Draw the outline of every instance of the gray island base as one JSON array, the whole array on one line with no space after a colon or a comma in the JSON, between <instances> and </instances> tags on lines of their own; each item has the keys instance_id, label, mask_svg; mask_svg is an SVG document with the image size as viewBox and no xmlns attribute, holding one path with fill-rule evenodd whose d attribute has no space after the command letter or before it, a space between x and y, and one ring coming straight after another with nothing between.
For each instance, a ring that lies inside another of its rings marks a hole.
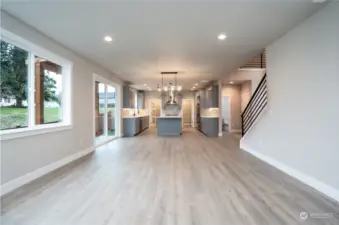
<instances>
[{"instance_id":1,"label":"gray island base","mask_svg":"<svg viewBox=\"0 0 339 225\"><path fill-rule=\"evenodd\" d=\"M162 117L158 117L157 120L157 131L159 136L178 136L182 135L182 118L180 117L173 117L166 116Z\"/></svg>"}]
</instances>

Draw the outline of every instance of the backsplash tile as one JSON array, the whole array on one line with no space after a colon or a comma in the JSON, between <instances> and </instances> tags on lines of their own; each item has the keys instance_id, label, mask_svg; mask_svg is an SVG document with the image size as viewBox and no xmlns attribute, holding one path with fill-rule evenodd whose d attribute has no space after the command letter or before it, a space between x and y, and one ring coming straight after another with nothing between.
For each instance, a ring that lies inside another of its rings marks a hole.
<instances>
[{"instance_id":1,"label":"backsplash tile","mask_svg":"<svg viewBox=\"0 0 339 225\"><path fill-rule=\"evenodd\" d=\"M134 116L135 113L135 116L141 116L148 115L148 110L144 109L140 109L128 108L123 108L123 112L122 115L123 117L130 116Z\"/></svg>"},{"instance_id":2,"label":"backsplash tile","mask_svg":"<svg viewBox=\"0 0 339 225\"><path fill-rule=\"evenodd\" d=\"M200 113L202 117L219 117L219 108L209 108L205 109L202 109Z\"/></svg>"}]
</instances>

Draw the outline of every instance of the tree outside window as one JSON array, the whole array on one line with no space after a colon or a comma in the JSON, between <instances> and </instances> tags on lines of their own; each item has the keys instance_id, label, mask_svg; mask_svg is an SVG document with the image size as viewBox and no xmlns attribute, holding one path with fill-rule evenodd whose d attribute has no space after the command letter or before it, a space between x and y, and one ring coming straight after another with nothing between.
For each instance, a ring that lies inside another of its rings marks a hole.
<instances>
[{"instance_id":1,"label":"tree outside window","mask_svg":"<svg viewBox=\"0 0 339 225\"><path fill-rule=\"evenodd\" d=\"M7 42L1 41L1 60L0 89L1 98L0 112L1 120L0 129L2 130L20 128L28 127L28 111L29 103L28 80L29 52ZM58 122L62 121L61 99L62 93L62 67L54 63L39 57L35 56L34 69L36 73L30 75L34 76L35 84L35 96L30 96L35 99L35 124L41 124Z\"/></svg>"}]
</instances>

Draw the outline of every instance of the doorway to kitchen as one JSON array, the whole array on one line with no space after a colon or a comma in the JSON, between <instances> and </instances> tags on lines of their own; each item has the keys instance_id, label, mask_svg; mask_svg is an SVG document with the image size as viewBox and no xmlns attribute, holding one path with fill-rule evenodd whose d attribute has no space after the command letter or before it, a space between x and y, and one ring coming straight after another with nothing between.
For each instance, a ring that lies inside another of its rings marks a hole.
<instances>
[{"instance_id":1,"label":"doorway to kitchen","mask_svg":"<svg viewBox=\"0 0 339 225\"><path fill-rule=\"evenodd\" d=\"M120 102L117 94L120 90L120 86L108 80L97 75L94 75L94 137L94 142L95 146L99 146L108 142L118 137L120 125L120 119L119 110L118 110Z\"/></svg>"},{"instance_id":2,"label":"doorway to kitchen","mask_svg":"<svg viewBox=\"0 0 339 225\"><path fill-rule=\"evenodd\" d=\"M182 104L183 118L182 122L183 127L192 127L192 121L193 115L192 111L193 105L193 100L189 99L183 99Z\"/></svg>"},{"instance_id":3,"label":"doorway to kitchen","mask_svg":"<svg viewBox=\"0 0 339 225\"><path fill-rule=\"evenodd\" d=\"M230 105L229 96L222 96L222 131L224 132L228 132L230 127Z\"/></svg>"},{"instance_id":4,"label":"doorway to kitchen","mask_svg":"<svg viewBox=\"0 0 339 225\"><path fill-rule=\"evenodd\" d=\"M157 127L157 116L158 118L161 114L161 101L158 99L151 99L150 102L150 112L151 116L150 125L152 127Z\"/></svg>"}]
</instances>

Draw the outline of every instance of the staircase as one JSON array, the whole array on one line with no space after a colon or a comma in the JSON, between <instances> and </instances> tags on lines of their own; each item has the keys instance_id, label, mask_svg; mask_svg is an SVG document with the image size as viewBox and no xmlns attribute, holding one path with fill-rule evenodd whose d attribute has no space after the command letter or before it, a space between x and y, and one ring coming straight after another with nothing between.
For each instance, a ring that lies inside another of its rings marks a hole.
<instances>
[{"instance_id":1,"label":"staircase","mask_svg":"<svg viewBox=\"0 0 339 225\"><path fill-rule=\"evenodd\" d=\"M252 96L241 116L242 120L242 136L244 136L254 124L265 108L267 104L267 86L266 73L261 80L258 86Z\"/></svg>"}]
</instances>

